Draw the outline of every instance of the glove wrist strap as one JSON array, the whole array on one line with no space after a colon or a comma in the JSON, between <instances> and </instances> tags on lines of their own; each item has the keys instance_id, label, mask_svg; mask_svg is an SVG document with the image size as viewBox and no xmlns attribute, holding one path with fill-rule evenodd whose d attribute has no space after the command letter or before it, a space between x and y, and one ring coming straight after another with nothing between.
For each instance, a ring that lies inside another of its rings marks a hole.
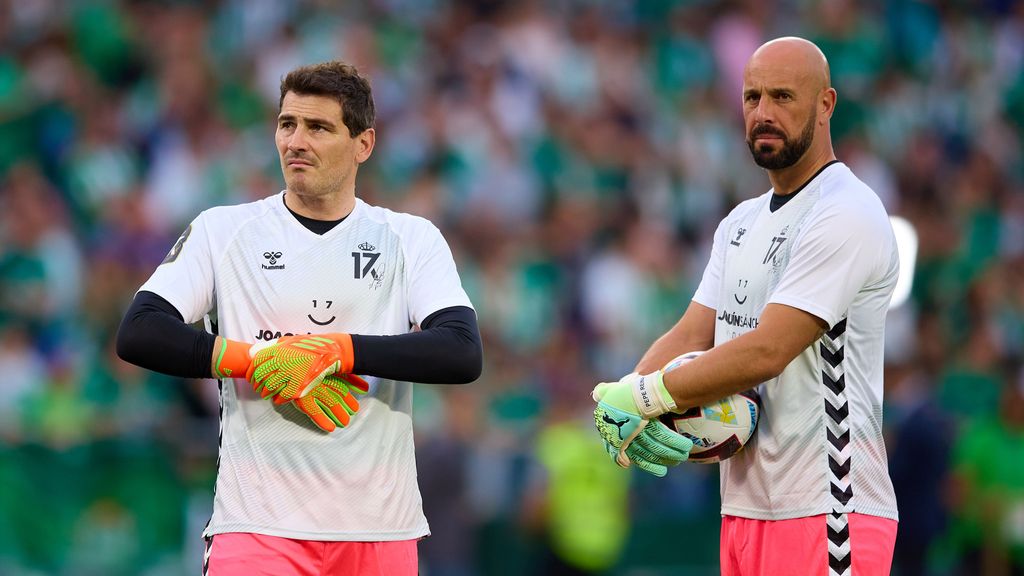
<instances>
[{"instance_id":1,"label":"glove wrist strap","mask_svg":"<svg viewBox=\"0 0 1024 576\"><path fill-rule=\"evenodd\" d=\"M653 373L640 376L633 381L632 391L634 400L642 416L646 419L653 419L676 408L676 404L664 385L663 374L660 370Z\"/></svg>"},{"instance_id":2,"label":"glove wrist strap","mask_svg":"<svg viewBox=\"0 0 1024 576\"><path fill-rule=\"evenodd\" d=\"M244 378L251 363L251 358L249 352L251 345L249 344L220 337L220 347L214 351L216 358L214 364L213 377L218 378Z\"/></svg>"},{"instance_id":3,"label":"glove wrist strap","mask_svg":"<svg viewBox=\"0 0 1024 576\"><path fill-rule=\"evenodd\" d=\"M336 373L343 374L348 374L354 372L354 351L353 340L351 334L345 333L332 333L327 335L339 345L341 358L341 366Z\"/></svg>"}]
</instances>

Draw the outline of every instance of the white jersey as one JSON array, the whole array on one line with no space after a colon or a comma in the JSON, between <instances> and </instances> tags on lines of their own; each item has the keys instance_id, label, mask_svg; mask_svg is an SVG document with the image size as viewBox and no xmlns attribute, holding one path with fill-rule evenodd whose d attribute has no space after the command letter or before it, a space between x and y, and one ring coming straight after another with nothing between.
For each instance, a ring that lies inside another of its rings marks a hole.
<instances>
[{"instance_id":1,"label":"white jersey","mask_svg":"<svg viewBox=\"0 0 1024 576\"><path fill-rule=\"evenodd\" d=\"M285 334L341 332L368 335L395 335L409 332L432 313L451 306L472 306L464 291L449 248L437 228L425 219L369 205L358 199L351 215L322 236L307 229L289 212L279 194L250 204L212 208L199 215L142 289L156 293L176 307L188 324L206 317L216 334L245 342L266 341ZM325 434L291 403L279 406L260 398L245 379L226 379L221 382L221 437L213 516L203 536L228 532L249 532L310 540L379 541L414 539L429 534L417 483L411 414L412 384L369 377L370 393L359 398L361 408L348 427Z\"/></svg>"},{"instance_id":2,"label":"white jersey","mask_svg":"<svg viewBox=\"0 0 1024 576\"><path fill-rule=\"evenodd\" d=\"M758 386L763 404L757 431L745 449L721 465L722 514L748 518L778 520L836 512L852 512L897 519L897 509L882 436L883 338L885 318L899 271L897 247L888 217L877 195L839 162L824 167L798 194L774 212L770 211L771 192L739 204L722 222L716 231L711 258L693 300L716 310L715 346L755 329L767 303L782 304L804 310L826 321L829 329L826 335L798 355L779 376Z\"/></svg>"}]
</instances>

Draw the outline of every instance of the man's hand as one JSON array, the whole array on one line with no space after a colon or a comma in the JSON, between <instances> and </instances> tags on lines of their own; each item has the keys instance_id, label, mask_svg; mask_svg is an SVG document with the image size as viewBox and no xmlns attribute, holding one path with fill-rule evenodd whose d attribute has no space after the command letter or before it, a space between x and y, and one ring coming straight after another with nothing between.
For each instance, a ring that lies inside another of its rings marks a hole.
<instances>
[{"instance_id":1,"label":"man's hand","mask_svg":"<svg viewBox=\"0 0 1024 576\"><path fill-rule=\"evenodd\" d=\"M599 403L594 412L595 424L605 443L606 449L613 460L621 467L628 467L633 462L642 470L660 477L667 475L667 468L678 464L686 460L692 447L691 441L674 432L657 420L657 416L675 407L664 387L661 371L646 375L631 374L617 382L597 384L592 393L592 398Z\"/></svg>"},{"instance_id":2,"label":"man's hand","mask_svg":"<svg viewBox=\"0 0 1024 576\"><path fill-rule=\"evenodd\" d=\"M352 374L339 375L335 374L324 377L321 383L315 386L310 393L294 400L295 406L305 413L318 427L327 432L332 432L338 427L346 427L350 422L351 417L359 410L360 405L354 394L364 395L369 389L368 383L359 376Z\"/></svg>"},{"instance_id":3,"label":"man's hand","mask_svg":"<svg viewBox=\"0 0 1024 576\"><path fill-rule=\"evenodd\" d=\"M318 335L300 335L283 337L267 343L254 345L250 351L252 361L246 373L246 378L263 398L273 398L276 404L282 404L307 395L328 376L334 374L349 375L353 368L355 358L350 334L333 333Z\"/></svg>"}]
</instances>

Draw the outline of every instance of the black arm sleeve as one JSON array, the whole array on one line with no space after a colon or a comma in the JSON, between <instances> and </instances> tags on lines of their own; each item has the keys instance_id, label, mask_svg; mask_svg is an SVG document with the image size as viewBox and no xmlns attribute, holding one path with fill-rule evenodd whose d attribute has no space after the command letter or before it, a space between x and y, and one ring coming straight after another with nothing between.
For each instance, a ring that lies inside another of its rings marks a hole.
<instances>
[{"instance_id":1,"label":"black arm sleeve","mask_svg":"<svg viewBox=\"0 0 1024 576\"><path fill-rule=\"evenodd\" d=\"M125 361L147 369L174 376L190 378L212 378L211 369L212 353L216 336L188 325L175 307L157 294L142 290L135 297L120 325L116 344L118 356Z\"/></svg>"},{"instance_id":2,"label":"black arm sleeve","mask_svg":"<svg viewBox=\"0 0 1024 576\"><path fill-rule=\"evenodd\" d=\"M352 335L355 361L353 373L411 382L441 384L464 384L475 380L481 375L483 358L482 346L475 312L469 307L455 306L443 309L432 314L422 322L421 331L398 335L386 336Z\"/></svg>"}]
</instances>

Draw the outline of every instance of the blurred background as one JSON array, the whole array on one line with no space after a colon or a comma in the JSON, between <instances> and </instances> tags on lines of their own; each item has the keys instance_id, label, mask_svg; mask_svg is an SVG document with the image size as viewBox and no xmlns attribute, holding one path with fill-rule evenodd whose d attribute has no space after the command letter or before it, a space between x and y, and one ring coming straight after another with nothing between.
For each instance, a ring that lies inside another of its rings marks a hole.
<instances>
[{"instance_id":1,"label":"blurred background","mask_svg":"<svg viewBox=\"0 0 1024 576\"><path fill-rule=\"evenodd\" d=\"M852 1L376 0L351 4L324 0L2 0L0 4L0 557L0 575L198 575L202 559L201 531L211 511L217 440L216 384L163 377L120 362L110 344L129 301L191 219L208 206L259 199L283 188L273 140L280 77L293 66L336 58L353 63L372 80L378 112L376 153L360 170L356 193L371 203L431 218L447 236L484 330L486 363L482 379L468 387L416 386L419 477L434 535L420 545L424 576L550 574L717 575L719 508L717 466L681 465L663 479L619 470L608 461L592 428L590 389L599 379L618 379L684 311L707 260L713 228L734 204L770 188L744 146L739 96L743 63L759 44L778 35L802 35L818 43L830 60L839 102L832 125L837 155L918 231L920 245L911 299L889 315L885 423L901 518L895 573L902 576L1024 573L1024 162L1024 1L922 0Z\"/></svg>"}]
</instances>

